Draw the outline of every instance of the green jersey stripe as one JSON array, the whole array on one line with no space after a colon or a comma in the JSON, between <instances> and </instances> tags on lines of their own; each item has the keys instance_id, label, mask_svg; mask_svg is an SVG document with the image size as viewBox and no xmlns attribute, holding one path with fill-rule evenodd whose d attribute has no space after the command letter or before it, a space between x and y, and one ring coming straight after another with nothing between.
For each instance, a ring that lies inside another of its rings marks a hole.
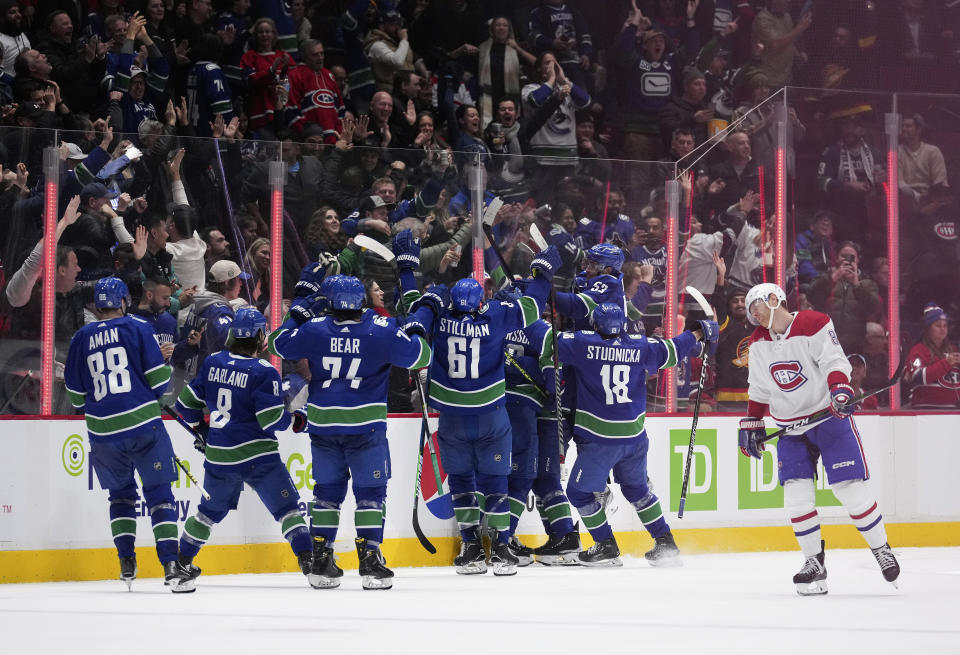
<instances>
[{"instance_id":1,"label":"green jersey stripe","mask_svg":"<svg viewBox=\"0 0 960 655\"><path fill-rule=\"evenodd\" d=\"M278 329L270 334L268 337L267 342L268 351L272 354L276 356L283 356L275 349L275 342L277 338L289 330L285 329Z\"/></svg>"},{"instance_id":2,"label":"green jersey stripe","mask_svg":"<svg viewBox=\"0 0 960 655\"><path fill-rule=\"evenodd\" d=\"M144 376L147 383L151 389L156 389L167 384L171 378L172 370L168 365L161 365L145 372Z\"/></svg>"},{"instance_id":3,"label":"green jersey stripe","mask_svg":"<svg viewBox=\"0 0 960 655\"><path fill-rule=\"evenodd\" d=\"M505 392L505 383L502 379L485 388L471 391L459 391L448 388L431 379L429 395L431 399L446 405L464 407L480 407L496 401L502 398Z\"/></svg>"},{"instance_id":4,"label":"green jersey stripe","mask_svg":"<svg viewBox=\"0 0 960 655\"><path fill-rule=\"evenodd\" d=\"M206 451L206 459L210 464L229 465L238 464L262 456L278 452L278 442L274 439L259 439L228 447L215 446L208 444Z\"/></svg>"},{"instance_id":5,"label":"green jersey stripe","mask_svg":"<svg viewBox=\"0 0 960 655\"><path fill-rule=\"evenodd\" d=\"M533 298L523 296L519 298L518 303L522 311L524 323L525 327L534 324L540 317L540 309L537 303Z\"/></svg>"},{"instance_id":6,"label":"green jersey stripe","mask_svg":"<svg viewBox=\"0 0 960 655\"><path fill-rule=\"evenodd\" d=\"M577 296L585 305L587 315L589 316L597 304L591 297L582 293L577 294Z\"/></svg>"},{"instance_id":7,"label":"green jersey stripe","mask_svg":"<svg viewBox=\"0 0 960 655\"><path fill-rule=\"evenodd\" d=\"M72 405L77 409L82 409L85 404L85 393L78 393L74 391L68 389L68 394L70 398Z\"/></svg>"},{"instance_id":8,"label":"green jersey stripe","mask_svg":"<svg viewBox=\"0 0 960 655\"><path fill-rule=\"evenodd\" d=\"M261 428L265 430L276 423L282 418L284 411L284 406L281 404L276 406L263 409L257 412L256 416Z\"/></svg>"},{"instance_id":9,"label":"green jersey stripe","mask_svg":"<svg viewBox=\"0 0 960 655\"><path fill-rule=\"evenodd\" d=\"M665 362L661 367L661 369L668 368L676 366L678 361L676 348L671 339L665 339L662 343L664 344L667 350L667 358Z\"/></svg>"},{"instance_id":10,"label":"green jersey stripe","mask_svg":"<svg viewBox=\"0 0 960 655\"><path fill-rule=\"evenodd\" d=\"M407 368L415 370L426 367L431 363L432 357L432 351L428 343L419 335L415 338L418 340L420 347L420 353L417 360Z\"/></svg>"},{"instance_id":11,"label":"green jersey stripe","mask_svg":"<svg viewBox=\"0 0 960 655\"><path fill-rule=\"evenodd\" d=\"M545 398L545 396L538 391L537 388L530 384L523 384L507 388L506 395L511 396L520 397L528 399L536 404L538 408L542 408Z\"/></svg>"},{"instance_id":12,"label":"green jersey stripe","mask_svg":"<svg viewBox=\"0 0 960 655\"><path fill-rule=\"evenodd\" d=\"M385 421L387 417L387 408L385 403L373 403L354 407L343 407L335 406L322 408L312 404L308 404L308 421L310 425L319 426L357 426L380 421Z\"/></svg>"},{"instance_id":13,"label":"green jersey stripe","mask_svg":"<svg viewBox=\"0 0 960 655\"><path fill-rule=\"evenodd\" d=\"M186 407L197 410L201 410L205 408L205 403L198 396L190 384L184 385L184 387L178 397L178 401L182 403Z\"/></svg>"},{"instance_id":14,"label":"green jersey stripe","mask_svg":"<svg viewBox=\"0 0 960 655\"><path fill-rule=\"evenodd\" d=\"M605 420L583 410L577 409L575 415L574 425L602 438L631 438L639 436L644 430L645 413L642 413L632 420L616 421Z\"/></svg>"},{"instance_id":15,"label":"green jersey stripe","mask_svg":"<svg viewBox=\"0 0 960 655\"><path fill-rule=\"evenodd\" d=\"M107 436L137 427L160 417L160 407L154 399L134 409L105 417L98 417L87 413L86 418L86 424L89 433L99 436Z\"/></svg>"}]
</instances>

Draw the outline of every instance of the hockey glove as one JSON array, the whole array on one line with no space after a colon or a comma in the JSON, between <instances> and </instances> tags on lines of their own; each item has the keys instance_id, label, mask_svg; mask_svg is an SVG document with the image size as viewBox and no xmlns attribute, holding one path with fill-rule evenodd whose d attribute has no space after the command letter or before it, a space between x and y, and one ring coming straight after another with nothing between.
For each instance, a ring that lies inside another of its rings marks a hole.
<instances>
[{"instance_id":1,"label":"hockey glove","mask_svg":"<svg viewBox=\"0 0 960 655\"><path fill-rule=\"evenodd\" d=\"M295 433L300 433L304 431L307 425L307 414L304 409L300 409L292 412L292 428Z\"/></svg>"},{"instance_id":2,"label":"hockey glove","mask_svg":"<svg viewBox=\"0 0 960 655\"><path fill-rule=\"evenodd\" d=\"M193 445L196 450L202 454L205 454L207 442L209 427L205 422L200 421L198 425L193 428L195 440Z\"/></svg>"},{"instance_id":3,"label":"hockey glove","mask_svg":"<svg viewBox=\"0 0 960 655\"><path fill-rule=\"evenodd\" d=\"M414 237L411 230L407 229L399 232L394 236L392 244L392 250L395 256L395 260L398 270L418 270L420 266L420 242L418 238Z\"/></svg>"},{"instance_id":4,"label":"hockey glove","mask_svg":"<svg viewBox=\"0 0 960 655\"><path fill-rule=\"evenodd\" d=\"M761 458L761 453L765 448L764 444L760 442L766 435L765 425L763 419L750 417L750 418L740 419L738 437L740 449L743 455L750 457Z\"/></svg>"},{"instance_id":5,"label":"hockey glove","mask_svg":"<svg viewBox=\"0 0 960 655\"><path fill-rule=\"evenodd\" d=\"M854 390L847 383L835 383L830 386L831 403L830 408L831 413L836 417L840 419L845 419L852 415L856 410L856 405L851 403L854 396Z\"/></svg>"},{"instance_id":6,"label":"hockey glove","mask_svg":"<svg viewBox=\"0 0 960 655\"><path fill-rule=\"evenodd\" d=\"M300 298L315 295L319 293L320 285L327 273L326 268L322 263L314 263L306 265L302 270L300 277L294 288L294 298Z\"/></svg>"},{"instance_id":7,"label":"hockey glove","mask_svg":"<svg viewBox=\"0 0 960 655\"><path fill-rule=\"evenodd\" d=\"M416 300L411 305L409 312L411 314L423 306L429 307L435 317L439 318L449 301L449 293L447 287L441 284L436 284L428 289Z\"/></svg>"},{"instance_id":8,"label":"hockey glove","mask_svg":"<svg viewBox=\"0 0 960 655\"><path fill-rule=\"evenodd\" d=\"M326 299L316 295L312 295L307 297L296 300L290 307L289 314L297 323L301 325L315 318L322 316L326 308Z\"/></svg>"},{"instance_id":9,"label":"hockey glove","mask_svg":"<svg viewBox=\"0 0 960 655\"><path fill-rule=\"evenodd\" d=\"M694 325L694 329L700 329L702 333L702 337L701 339L704 343L711 344L717 343L719 338L719 327L717 322L712 320L697 320Z\"/></svg>"},{"instance_id":10,"label":"hockey glove","mask_svg":"<svg viewBox=\"0 0 960 655\"><path fill-rule=\"evenodd\" d=\"M562 263L560 256L555 246L551 245L546 249L540 252L536 258L531 262L531 272L536 275L544 277L549 281L560 267Z\"/></svg>"}]
</instances>

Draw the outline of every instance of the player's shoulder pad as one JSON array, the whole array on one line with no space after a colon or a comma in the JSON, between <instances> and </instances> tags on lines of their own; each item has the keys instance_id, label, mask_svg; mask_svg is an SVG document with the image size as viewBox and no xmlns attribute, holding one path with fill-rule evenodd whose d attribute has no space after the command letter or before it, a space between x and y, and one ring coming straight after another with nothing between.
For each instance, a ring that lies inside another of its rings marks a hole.
<instances>
[{"instance_id":1,"label":"player's shoulder pad","mask_svg":"<svg viewBox=\"0 0 960 655\"><path fill-rule=\"evenodd\" d=\"M216 70L220 70L220 66L215 63L211 62L207 62L204 66L205 70L211 71Z\"/></svg>"},{"instance_id":2,"label":"player's shoulder pad","mask_svg":"<svg viewBox=\"0 0 960 655\"><path fill-rule=\"evenodd\" d=\"M790 336L813 336L822 330L832 320L825 314L811 310L802 310L796 314L790 329Z\"/></svg>"},{"instance_id":3,"label":"player's shoulder pad","mask_svg":"<svg viewBox=\"0 0 960 655\"><path fill-rule=\"evenodd\" d=\"M750 340L751 345L756 342L761 341L768 340L766 341L772 340L770 336L769 332L765 327L757 326L751 335Z\"/></svg>"}]
</instances>

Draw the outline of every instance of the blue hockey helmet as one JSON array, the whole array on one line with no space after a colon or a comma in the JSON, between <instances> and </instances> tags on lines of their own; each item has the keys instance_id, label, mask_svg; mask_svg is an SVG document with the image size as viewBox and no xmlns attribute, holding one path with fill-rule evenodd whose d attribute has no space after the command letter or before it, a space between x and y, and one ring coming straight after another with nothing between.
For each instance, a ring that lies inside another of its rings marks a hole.
<instances>
[{"instance_id":1,"label":"blue hockey helmet","mask_svg":"<svg viewBox=\"0 0 960 655\"><path fill-rule=\"evenodd\" d=\"M344 275L335 275L330 282L325 294L333 310L358 310L362 309L365 301L366 293L363 283L354 276ZM321 285L321 292L323 290L325 285Z\"/></svg>"},{"instance_id":2,"label":"blue hockey helmet","mask_svg":"<svg viewBox=\"0 0 960 655\"><path fill-rule=\"evenodd\" d=\"M624 263L624 255L622 250L616 245L607 243L602 243L592 246L586 253L586 259L598 264L602 270L608 267L612 268L619 273Z\"/></svg>"},{"instance_id":3,"label":"blue hockey helmet","mask_svg":"<svg viewBox=\"0 0 960 655\"><path fill-rule=\"evenodd\" d=\"M261 312L254 308L250 307L244 307L237 311L229 330L229 336L236 338L245 338L258 337L261 333L265 335L267 328L267 322L265 317Z\"/></svg>"},{"instance_id":4,"label":"blue hockey helmet","mask_svg":"<svg viewBox=\"0 0 960 655\"><path fill-rule=\"evenodd\" d=\"M484 297L484 288L473 278L463 278L455 283L450 292L451 305L454 310L465 312L472 312L478 310Z\"/></svg>"},{"instance_id":5,"label":"blue hockey helmet","mask_svg":"<svg viewBox=\"0 0 960 655\"><path fill-rule=\"evenodd\" d=\"M106 277L100 279L96 282L94 295L95 303L95 307L99 309L122 309L122 301L129 298L129 291L125 283L120 279L116 277Z\"/></svg>"},{"instance_id":6,"label":"blue hockey helmet","mask_svg":"<svg viewBox=\"0 0 960 655\"><path fill-rule=\"evenodd\" d=\"M619 305L612 303L602 303L593 309L590 317L590 321L595 330L603 336L615 336L620 334L624 330L625 324L625 318L623 310Z\"/></svg>"}]
</instances>

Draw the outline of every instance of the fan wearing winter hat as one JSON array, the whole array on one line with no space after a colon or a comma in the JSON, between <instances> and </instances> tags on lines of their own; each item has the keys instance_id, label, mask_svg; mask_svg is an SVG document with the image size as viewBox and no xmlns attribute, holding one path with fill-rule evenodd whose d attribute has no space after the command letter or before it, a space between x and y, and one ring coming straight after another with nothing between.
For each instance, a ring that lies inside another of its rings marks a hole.
<instances>
[{"instance_id":1,"label":"fan wearing winter hat","mask_svg":"<svg viewBox=\"0 0 960 655\"><path fill-rule=\"evenodd\" d=\"M714 109L708 105L707 90L707 85L704 74L698 69L690 65L683 69L683 91L681 96L672 98L660 111L659 122L665 147L669 148L672 135L675 129L682 127L690 129L694 132L696 144L701 144L708 138L708 122L714 118Z\"/></svg>"},{"instance_id":2,"label":"fan wearing winter hat","mask_svg":"<svg viewBox=\"0 0 960 655\"><path fill-rule=\"evenodd\" d=\"M929 302L924 309L922 316L923 333L919 342L912 347L908 355L905 381L911 388L911 407L923 409L954 408L960 407L960 353L955 345L948 340L948 317L945 311L934 302Z\"/></svg>"}]
</instances>

